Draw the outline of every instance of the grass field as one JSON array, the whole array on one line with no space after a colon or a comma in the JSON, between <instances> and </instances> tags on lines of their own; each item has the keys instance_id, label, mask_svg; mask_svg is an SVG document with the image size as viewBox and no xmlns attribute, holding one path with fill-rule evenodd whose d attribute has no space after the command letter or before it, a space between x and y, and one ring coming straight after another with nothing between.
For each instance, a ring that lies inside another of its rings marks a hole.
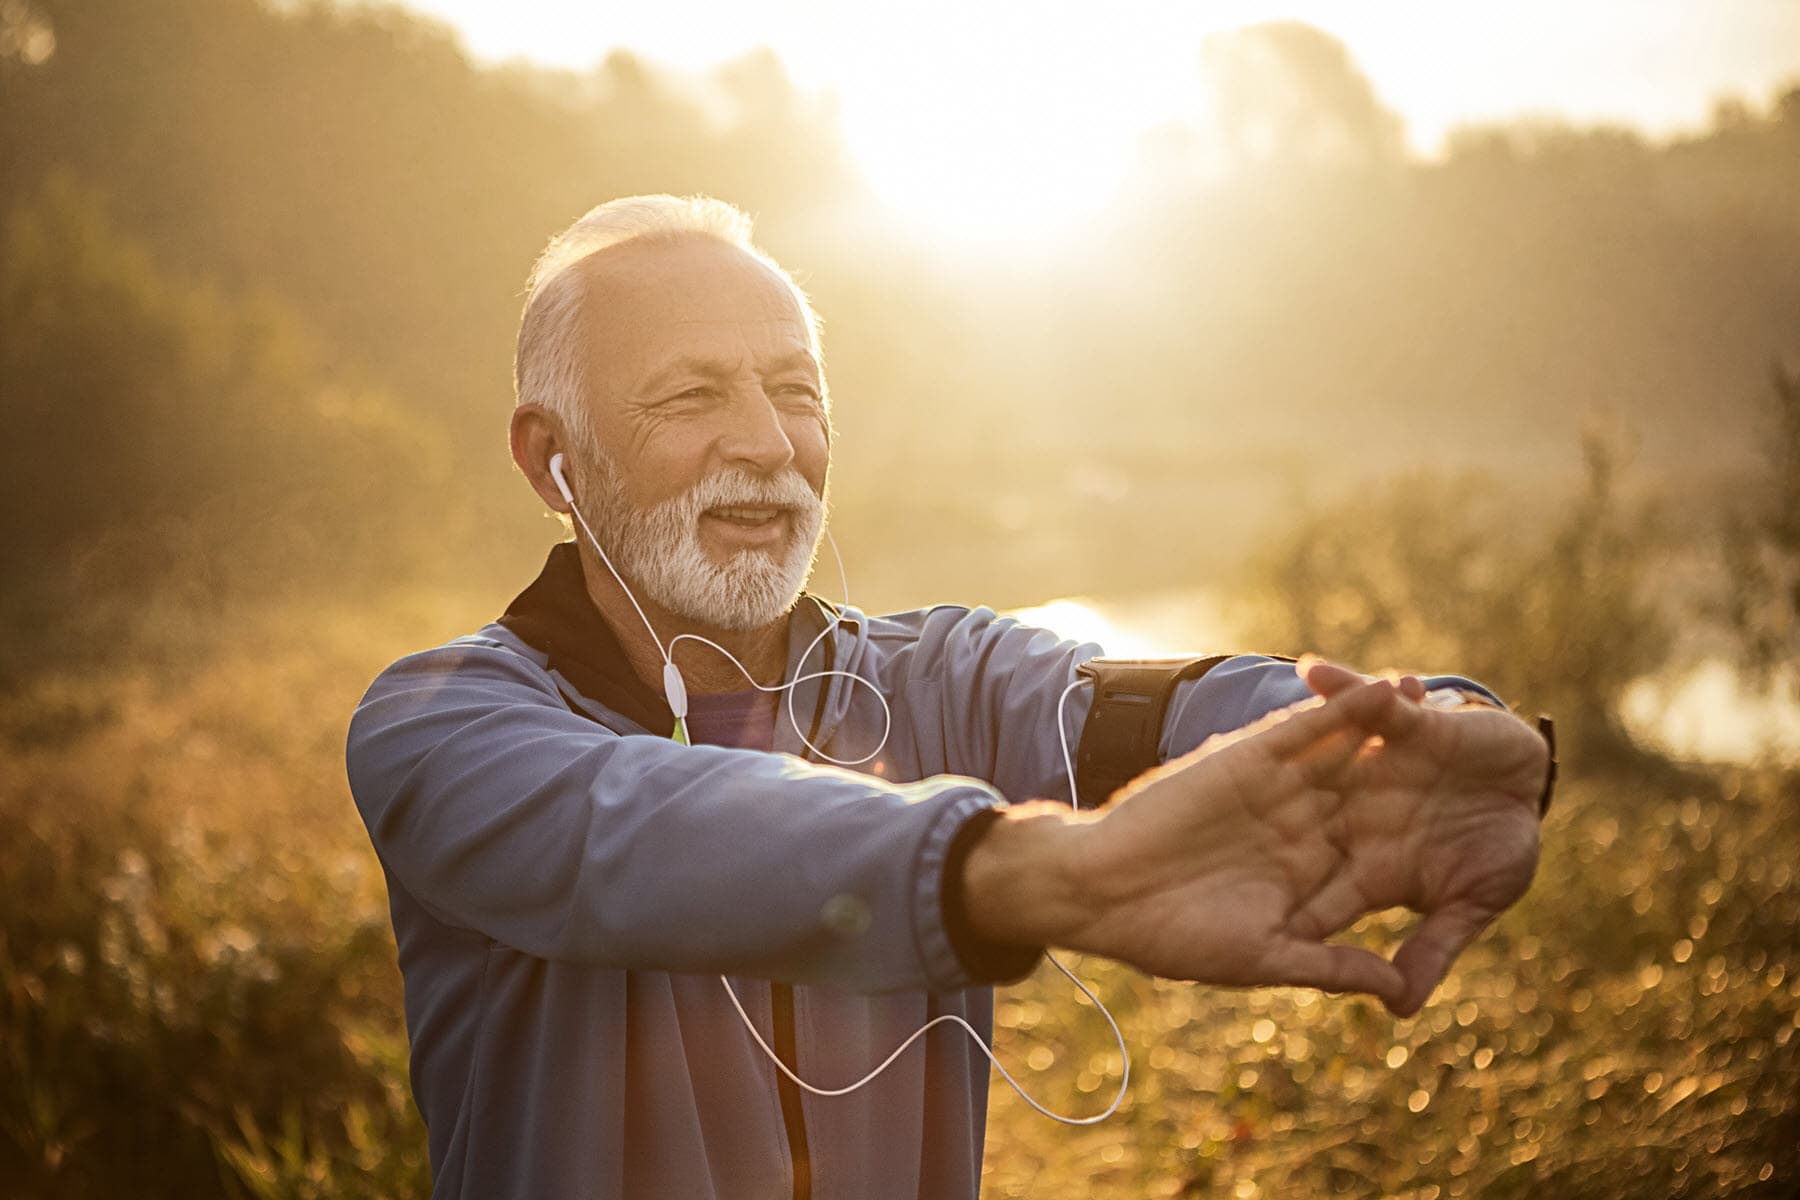
<instances>
[{"instance_id":1,"label":"grass field","mask_svg":"<svg viewBox=\"0 0 1800 1200\"><path fill-rule=\"evenodd\" d=\"M193 658L179 651L38 677L0 702L0 1195L24 1200L121 1196L424 1197L428 1192L422 1131L407 1091L398 981L381 877L342 780L342 730L362 686L392 656L467 628L481 613L440 601L395 603L376 612L264 611ZM1504 1196L1792 1196L1800 1193L1800 776L1775 769L1690 770L1651 761L1600 775L1573 764L1546 828L1546 855L1532 894L1482 939L1418 1018L1396 1023L1371 1002L1290 991L1235 993L1157 983L1099 962L1080 967L1123 1021L1133 1052L1133 1084L1124 1112L1096 1129L1071 1130L1042 1119L997 1085L988 1144L986 1196ZM1050 970L999 996L999 1050L1044 1101L1064 1111L1097 1111L1110 1096L1120 1063L1099 1016ZM1376 920L1363 933L1379 942L1400 926Z\"/></svg>"}]
</instances>

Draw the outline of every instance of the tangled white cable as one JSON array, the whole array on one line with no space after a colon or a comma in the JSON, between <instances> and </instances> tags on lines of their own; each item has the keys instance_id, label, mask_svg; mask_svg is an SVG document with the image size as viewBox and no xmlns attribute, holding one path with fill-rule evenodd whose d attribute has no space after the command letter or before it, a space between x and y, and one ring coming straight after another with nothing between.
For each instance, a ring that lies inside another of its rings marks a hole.
<instances>
[{"instance_id":1,"label":"tangled white cable","mask_svg":"<svg viewBox=\"0 0 1800 1200\"><path fill-rule=\"evenodd\" d=\"M755 689L765 692L786 692L786 712L796 737L817 756L835 765L856 766L874 759L884 747L890 733L892 720L891 708L879 689L870 681L850 671L830 669L800 674L787 683L776 685L760 685L738 659L716 642L697 634L679 634L668 643L668 653L672 656L675 645L684 640L693 640L715 649L735 665ZM794 709L794 688L804 682L830 676L846 677L867 687L881 706L884 719L883 731L874 749L860 759L841 759L834 757L812 742L802 730ZM801 654L798 664L803 667L807 659L824 638L834 632L841 622L841 617L835 610L830 620ZM847 583L842 558L828 529L825 535L838 565L843 593L847 604Z\"/></svg>"},{"instance_id":2,"label":"tangled white cable","mask_svg":"<svg viewBox=\"0 0 1800 1200\"><path fill-rule=\"evenodd\" d=\"M665 645L578 508L564 475L564 455L559 452L551 457L548 468L557 487L604 564L632 604L664 661L664 693L675 719L675 739L687 744L686 716L688 707L685 685L671 657L676 643L690 639L715 649L740 670L753 687L762 692L787 692L786 713L797 737L812 753L838 766L857 766L878 756L891 733L892 710L874 682L847 670L829 669L803 673L780 685L761 685L734 655L712 640L696 634L679 634ZM1128 1090L1131 1058L1117 1021L1096 995L1052 954L1045 953L1050 962L1071 981L1104 1016L1118 1044L1123 1066L1118 1091L1104 1112L1089 1117L1070 1117L1050 1111L1031 1096L1005 1067L981 1035L965 1018L946 1013L930 1020L901 1042L882 1062L854 1082L835 1088L821 1087L800 1078L763 1039L726 976L719 976L731 1002L753 1039L783 1075L805 1091L823 1097L843 1096L873 1081L934 1026L947 1023L962 1027L1010 1086L1033 1110L1061 1123L1076 1126L1096 1125L1116 1112ZM844 677L866 686L882 706L884 721L883 733L872 751L859 759L837 759L813 743L801 729L794 707L794 688L803 682L834 676ZM1056 706L1057 730L1073 808L1080 807L1063 714L1068 696L1086 680L1077 678L1062 691ZM842 618L836 612L798 659L802 669L815 648L840 625ZM838 565L844 604L849 604L847 577L834 538L826 534Z\"/></svg>"}]
</instances>

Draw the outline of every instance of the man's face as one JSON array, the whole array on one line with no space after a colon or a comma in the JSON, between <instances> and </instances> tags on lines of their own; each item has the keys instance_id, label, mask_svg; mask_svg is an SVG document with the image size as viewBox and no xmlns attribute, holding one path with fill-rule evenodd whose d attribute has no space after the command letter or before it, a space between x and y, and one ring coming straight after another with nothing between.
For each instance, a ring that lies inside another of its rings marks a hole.
<instances>
[{"instance_id":1,"label":"man's face","mask_svg":"<svg viewBox=\"0 0 1800 1200\"><path fill-rule=\"evenodd\" d=\"M799 302L781 279L743 250L697 236L671 245L626 244L601 253L590 299L589 405L598 446L570 448L579 492L606 551L630 582L667 610L717 628L746 629L768 624L787 610L809 571L822 523L829 443L823 380Z\"/></svg>"}]
</instances>

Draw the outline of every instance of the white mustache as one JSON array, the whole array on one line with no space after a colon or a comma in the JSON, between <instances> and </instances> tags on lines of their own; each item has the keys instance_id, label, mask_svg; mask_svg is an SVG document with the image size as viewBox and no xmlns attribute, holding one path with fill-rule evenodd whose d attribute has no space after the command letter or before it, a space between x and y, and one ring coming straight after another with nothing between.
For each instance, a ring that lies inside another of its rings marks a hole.
<instances>
[{"instance_id":1,"label":"white mustache","mask_svg":"<svg viewBox=\"0 0 1800 1200\"><path fill-rule=\"evenodd\" d=\"M677 502L695 519L706 510L723 507L778 507L810 514L821 506L822 501L796 469L790 468L773 477L759 477L737 468L721 471L702 480Z\"/></svg>"}]
</instances>

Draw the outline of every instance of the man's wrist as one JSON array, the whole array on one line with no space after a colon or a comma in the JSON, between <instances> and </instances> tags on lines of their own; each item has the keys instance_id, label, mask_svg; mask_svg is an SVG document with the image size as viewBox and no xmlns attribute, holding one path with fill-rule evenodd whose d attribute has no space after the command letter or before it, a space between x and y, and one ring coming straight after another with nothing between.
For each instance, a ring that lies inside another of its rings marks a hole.
<instances>
[{"instance_id":1,"label":"man's wrist","mask_svg":"<svg viewBox=\"0 0 1800 1200\"><path fill-rule=\"evenodd\" d=\"M1084 911L1072 871L1074 847L1084 822L1064 806L1048 801L1036 801L1004 808L968 850L962 862L959 888L967 926L980 938L997 943L1044 948L1059 943L1060 935L1077 926Z\"/></svg>"}]
</instances>

